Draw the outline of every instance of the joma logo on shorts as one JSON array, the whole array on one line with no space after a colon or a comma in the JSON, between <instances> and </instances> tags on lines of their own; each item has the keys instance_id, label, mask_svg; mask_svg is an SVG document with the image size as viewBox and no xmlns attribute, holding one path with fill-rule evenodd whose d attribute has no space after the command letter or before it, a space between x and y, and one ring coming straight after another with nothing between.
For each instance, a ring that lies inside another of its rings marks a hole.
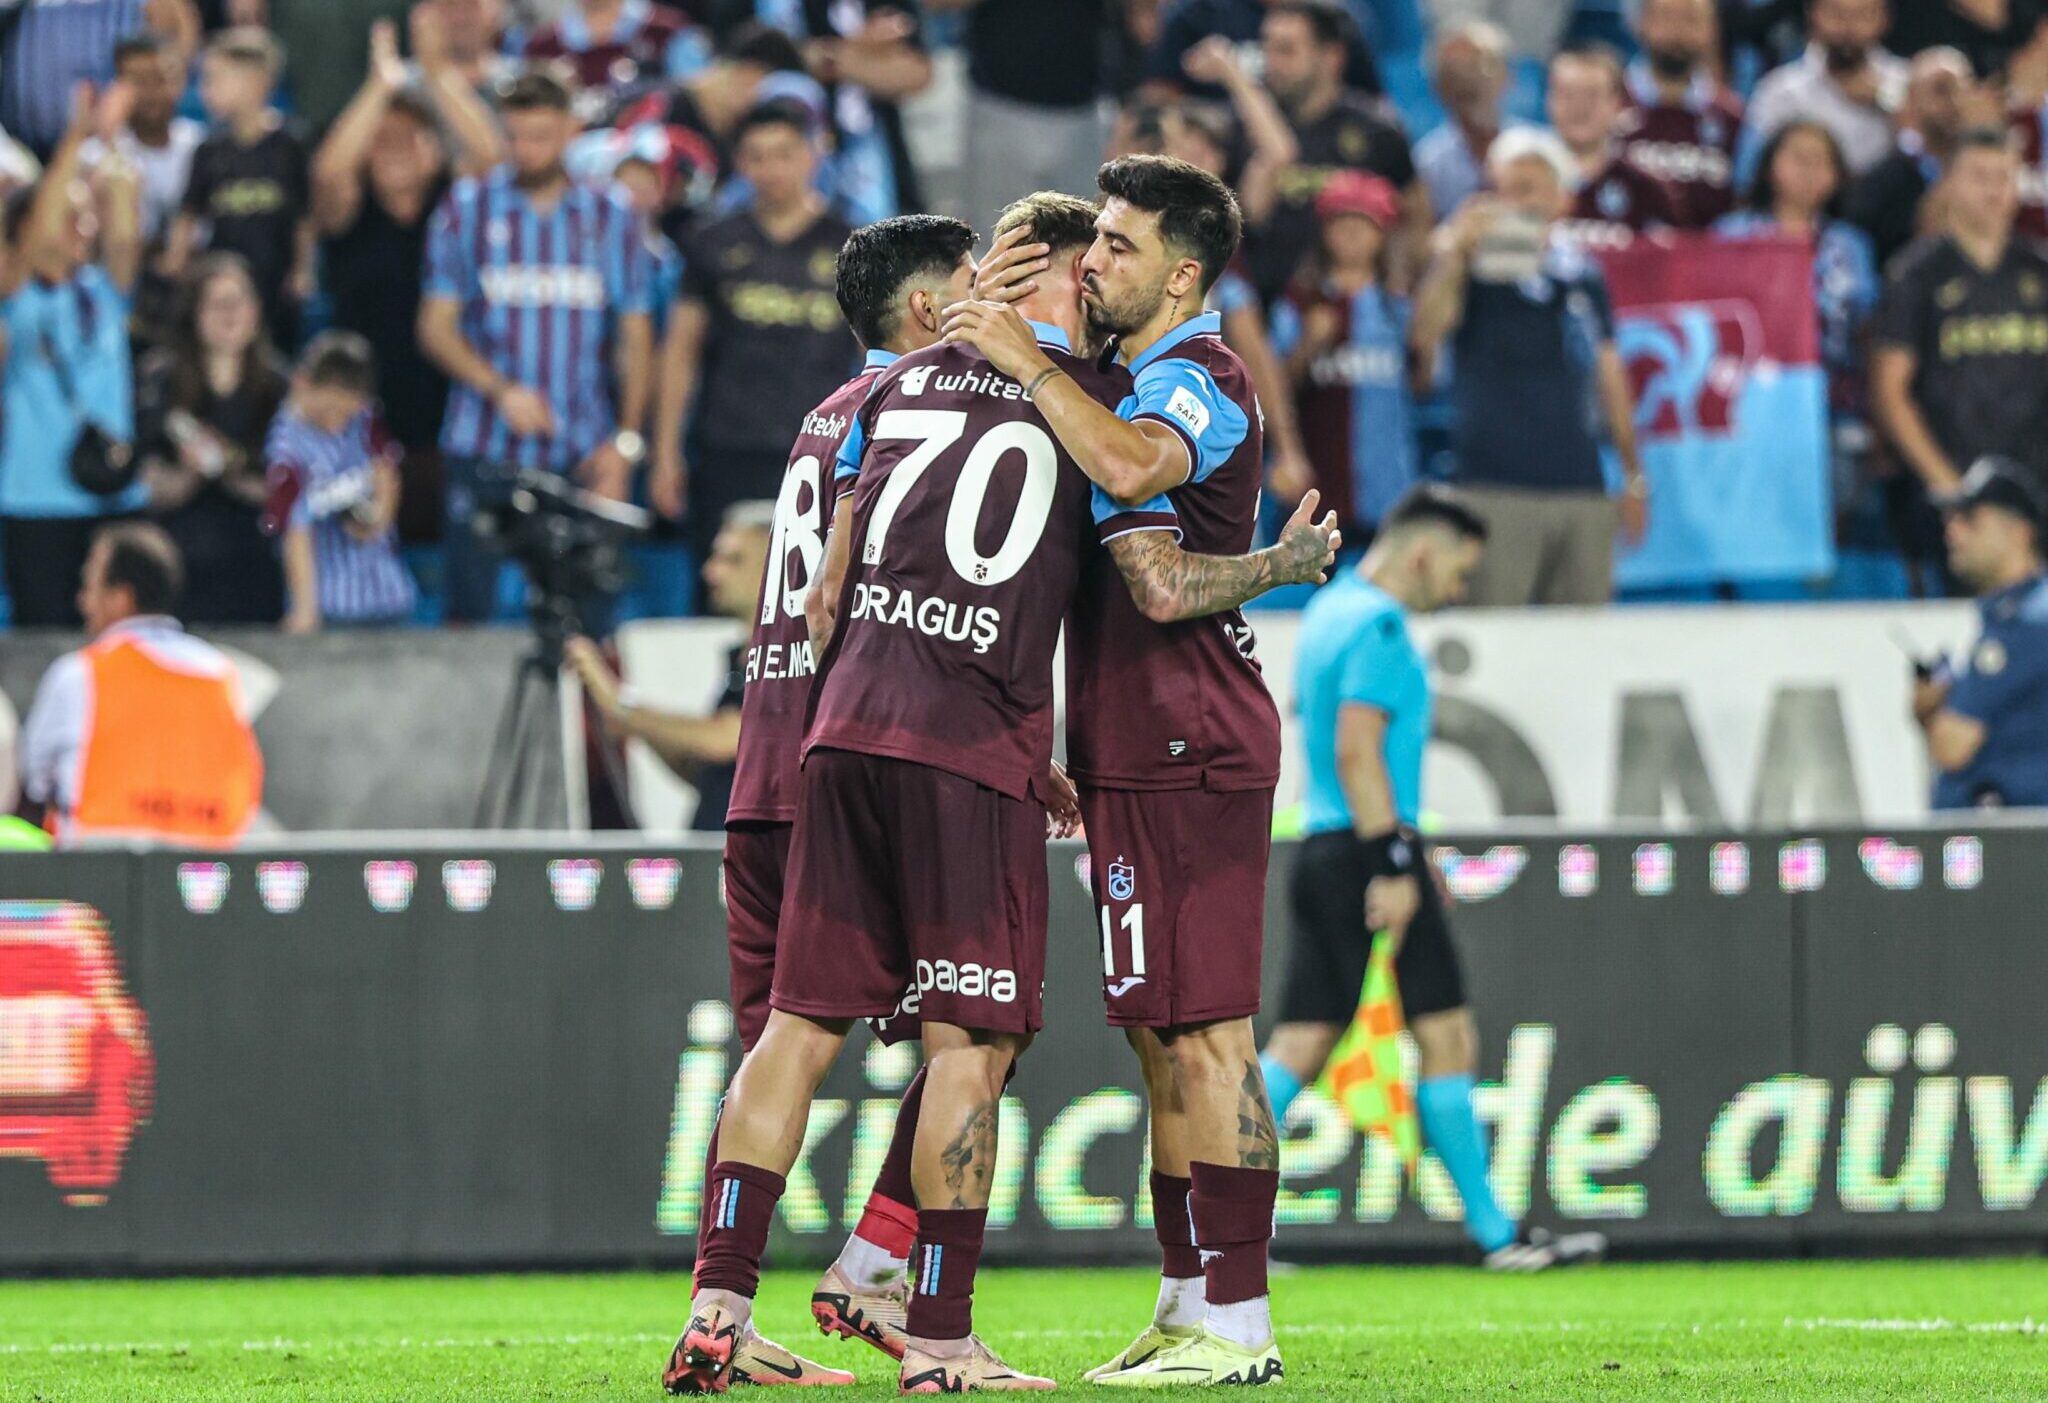
<instances>
[{"instance_id":1,"label":"joma logo on shorts","mask_svg":"<svg viewBox=\"0 0 2048 1403\"><path fill-rule=\"evenodd\" d=\"M916 966L916 987L920 996L927 991L958 994L963 997L985 997L997 1002L1010 1003L1017 999L1017 978L1013 970L986 967L973 963L956 965L948 960L931 961L919 960Z\"/></svg>"}]
</instances>

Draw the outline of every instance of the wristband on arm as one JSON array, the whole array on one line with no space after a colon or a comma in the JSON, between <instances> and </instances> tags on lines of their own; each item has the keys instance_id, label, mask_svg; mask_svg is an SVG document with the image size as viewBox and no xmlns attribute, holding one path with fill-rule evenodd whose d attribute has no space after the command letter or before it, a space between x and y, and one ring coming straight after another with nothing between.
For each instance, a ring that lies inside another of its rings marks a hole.
<instances>
[{"instance_id":1,"label":"wristband on arm","mask_svg":"<svg viewBox=\"0 0 2048 1403\"><path fill-rule=\"evenodd\" d=\"M1422 856L1419 834L1410 825L1402 824L1386 833L1362 840L1369 874L1371 878L1415 876L1420 868Z\"/></svg>"}]
</instances>

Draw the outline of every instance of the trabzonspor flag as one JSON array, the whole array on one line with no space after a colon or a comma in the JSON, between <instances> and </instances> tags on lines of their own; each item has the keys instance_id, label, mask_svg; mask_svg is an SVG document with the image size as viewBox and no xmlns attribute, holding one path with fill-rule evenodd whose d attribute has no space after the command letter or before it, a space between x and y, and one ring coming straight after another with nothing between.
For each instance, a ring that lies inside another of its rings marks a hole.
<instances>
[{"instance_id":1,"label":"trabzonspor flag","mask_svg":"<svg viewBox=\"0 0 2048 1403\"><path fill-rule=\"evenodd\" d=\"M1826 373L1821 365L1811 249L1802 240L1772 239L1723 242L1704 235L1637 242L1601 255L1613 298L1618 344L1635 394L1637 431L1651 492L1648 535L1640 547L1618 551L1615 580L1623 589L1822 576L1834 565L1832 509L1829 484Z\"/></svg>"}]
</instances>

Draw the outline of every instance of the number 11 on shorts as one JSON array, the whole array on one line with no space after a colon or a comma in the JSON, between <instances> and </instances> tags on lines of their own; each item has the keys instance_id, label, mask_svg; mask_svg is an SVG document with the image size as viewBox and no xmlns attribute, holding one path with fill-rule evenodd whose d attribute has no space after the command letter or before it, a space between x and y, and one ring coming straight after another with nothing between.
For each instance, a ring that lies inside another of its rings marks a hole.
<instances>
[{"instance_id":1,"label":"number 11 on shorts","mask_svg":"<svg viewBox=\"0 0 2048 1403\"><path fill-rule=\"evenodd\" d=\"M1118 996L1145 981L1146 966L1145 959L1143 903L1136 903L1127 908L1116 926L1129 936L1130 966L1128 975L1120 979L1116 967L1116 944L1110 908L1106 906L1099 908L1105 981L1112 996Z\"/></svg>"}]
</instances>

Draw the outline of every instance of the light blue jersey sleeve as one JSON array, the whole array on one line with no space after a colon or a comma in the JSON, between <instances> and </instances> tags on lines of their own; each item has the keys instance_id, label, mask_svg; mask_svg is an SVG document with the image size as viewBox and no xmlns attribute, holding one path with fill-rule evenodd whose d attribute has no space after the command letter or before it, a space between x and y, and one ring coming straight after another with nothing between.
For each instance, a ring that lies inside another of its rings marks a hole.
<instances>
[{"instance_id":1,"label":"light blue jersey sleeve","mask_svg":"<svg viewBox=\"0 0 2048 1403\"><path fill-rule=\"evenodd\" d=\"M1226 463L1246 439L1250 429L1248 415L1223 393L1206 367L1183 357L1170 355L1145 366L1136 376L1134 392L1119 408L1119 416L1131 422L1152 419L1176 430L1190 455L1190 481L1201 482Z\"/></svg>"},{"instance_id":2,"label":"light blue jersey sleeve","mask_svg":"<svg viewBox=\"0 0 2048 1403\"><path fill-rule=\"evenodd\" d=\"M835 502L855 490L865 445L866 430L863 418L856 414L843 439L834 465L832 494Z\"/></svg>"},{"instance_id":3,"label":"light blue jersey sleeve","mask_svg":"<svg viewBox=\"0 0 2048 1403\"><path fill-rule=\"evenodd\" d=\"M1134 506L1125 505L1112 497L1099 486L1091 484L1091 510L1100 540L1105 543L1117 537L1139 531L1162 530L1173 532L1177 537L1181 534L1177 510L1165 493Z\"/></svg>"},{"instance_id":4,"label":"light blue jersey sleeve","mask_svg":"<svg viewBox=\"0 0 2048 1403\"><path fill-rule=\"evenodd\" d=\"M1151 419L1173 428L1190 457L1189 481L1200 482L1228 461L1249 433L1249 420L1243 411L1222 392L1207 369L1187 359L1168 356L1138 371L1134 391L1118 405L1117 416L1130 423ZM1096 486L1091 493L1092 514L1102 541L1140 530L1179 530L1177 509L1165 492L1136 506L1121 503Z\"/></svg>"}]
</instances>

